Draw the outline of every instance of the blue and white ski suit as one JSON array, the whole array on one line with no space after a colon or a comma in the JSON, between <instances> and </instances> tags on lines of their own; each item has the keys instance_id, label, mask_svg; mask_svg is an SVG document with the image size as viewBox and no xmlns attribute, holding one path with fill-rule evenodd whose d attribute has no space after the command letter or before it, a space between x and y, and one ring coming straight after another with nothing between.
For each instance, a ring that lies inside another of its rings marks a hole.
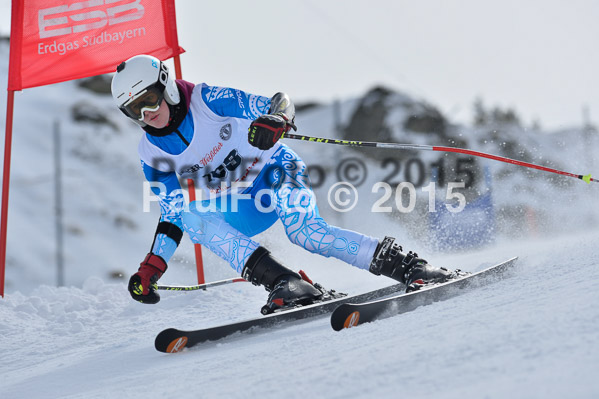
<instances>
[{"instance_id":1,"label":"blue and white ski suit","mask_svg":"<svg viewBox=\"0 0 599 399\"><path fill-rule=\"evenodd\" d=\"M377 239L327 224L319 214L314 194L311 189L306 165L298 155L286 145L278 143L270 150L263 151L250 145L247 140L248 127L253 120L269 111L270 98L250 94L235 89L192 84L184 81L176 81L188 105L187 114L176 130L168 135L158 136L145 133L138 146L144 174L161 204L161 221L171 223L188 233L192 241L208 248L228 262L233 269L241 273L247 259L260 244L250 238L264 231L280 219L290 241L313 253L336 258L366 270L378 243ZM151 251L168 262L177 247L177 243L166 234L158 233ZM186 207L179 179L194 179L199 199Z\"/></svg>"}]
</instances>

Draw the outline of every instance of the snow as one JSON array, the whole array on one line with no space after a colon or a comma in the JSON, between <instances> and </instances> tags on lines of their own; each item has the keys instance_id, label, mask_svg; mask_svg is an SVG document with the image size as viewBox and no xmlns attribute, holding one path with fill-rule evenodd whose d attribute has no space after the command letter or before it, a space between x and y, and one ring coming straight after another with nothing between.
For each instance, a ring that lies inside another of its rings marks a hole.
<instances>
[{"instance_id":1,"label":"snow","mask_svg":"<svg viewBox=\"0 0 599 399\"><path fill-rule=\"evenodd\" d=\"M170 356L153 350L154 334L167 327L200 328L255 315L262 298L258 289L243 283L192 293L168 293L156 307L131 302L123 284L107 284L93 276L80 288L58 288L43 286L28 295L12 293L0 303L3 362L0 366L2 398L83 398L126 397L146 392L153 397L320 397L393 397L404 394L413 397L459 398L550 397L596 397L598 391L594 379L599 362L597 268L598 257L594 249L599 231L565 238L523 242L505 242L496 248L460 255L472 270L488 259L502 259L515 253L521 256L514 276L484 288L395 317L335 333L330 327L328 318L235 336L220 343L210 343ZM359 289L359 281L345 281L352 288ZM338 281L332 274L322 281Z\"/></svg>"},{"instance_id":2,"label":"snow","mask_svg":"<svg viewBox=\"0 0 599 399\"><path fill-rule=\"evenodd\" d=\"M595 286L599 278L597 187L573 180L571 185L559 186L537 174L532 178L516 173L496 181L493 194L498 208L521 203L544 214L537 230L522 222L513 232L499 234L492 244L468 251L438 252L428 249L422 238L387 215L368 213L375 197L366 183L360 190L362 200L355 210L341 215L330 210L325 197L337 164L347 149L290 142L301 155L328 170L328 182L317 191L323 216L331 223L378 236L392 233L409 249L416 249L433 264L473 271L513 256L520 256L513 276L451 299L398 316L335 333L326 317L276 328L245 333L169 355L154 351L155 334L166 328L197 329L257 316L266 296L265 290L243 282L195 292L164 292L158 305L144 305L131 300L124 284L149 249L159 211L142 213L142 179L135 148L140 133L113 108L110 98L91 95L69 82L17 93L9 217L6 297L0 300L0 398L99 398L140 396L194 398L306 398L434 397L439 398L598 398L596 376L599 365L599 294ZM257 238L293 269L304 269L313 280L342 292L357 293L391 284L391 280L375 276L332 259L324 259L289 245L279 224ZM52 158L52 124L58 116L63 135L66 247L66 287L55 287ZM558 158L565 169L585 170L586 164L574 131L521 140L537 157ZM161 284L194 284L193 248L185 238ZM297 117L304 134L334 136L331 110L320 107ZM73 122L70 115L72 105L84 100L104 113L115 126ZM211 281L236 276L219 258L204 250L207 279ZM348 99L342 107L344 121L357 101ZM1 70L6 72L7 50L0 42ZM370 170L376 172L377 162L363 157ZM477 150L493 152L496 147L474 145ZM402 142L414 142L419 138L404 136ZM381 177L373 174L367 183ZM502 132L509 138L518 133Z\"/></svg>"}]
</instances>

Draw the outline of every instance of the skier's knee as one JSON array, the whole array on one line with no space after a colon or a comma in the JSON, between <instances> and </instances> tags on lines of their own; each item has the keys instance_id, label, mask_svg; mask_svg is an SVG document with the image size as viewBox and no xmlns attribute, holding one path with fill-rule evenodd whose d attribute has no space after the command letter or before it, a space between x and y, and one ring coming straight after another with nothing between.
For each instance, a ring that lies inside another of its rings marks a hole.
<instances>
[{"instance_id":1,"label":"skier's knee","mask_svg":"<svg viewBox=\"0 0 599 399\"><path fill-rule=\"evenodd\" d=\"M201 207L196 206L197 201L193 201L195 202L190 203L189 210L182 213L181 218L183 227L190 236L192 232L196 232L205 230L205 222L204 220L208 212L203 211Z\"/></svg>"}]
</instances>

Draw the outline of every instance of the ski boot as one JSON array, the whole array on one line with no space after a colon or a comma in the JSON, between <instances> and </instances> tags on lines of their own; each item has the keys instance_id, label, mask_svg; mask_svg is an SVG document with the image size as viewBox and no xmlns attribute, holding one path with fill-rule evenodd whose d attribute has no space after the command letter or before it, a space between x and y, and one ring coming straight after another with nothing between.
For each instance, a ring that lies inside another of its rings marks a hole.
<instances>
[{"instance_id":1,"label":"ski boot","mask_svg":"<svg viewBox=\"0 0 599 399\"><path fill-rule=\"evenodd\" d=\"M418 254L410 251L405 255L401 246L394 243L395 238L389 237L385 237L383 241L378 245L370 265L369 271L376 275L384 275L400 282L406 285L406 292L410 292L418 290L427 285L442 283L468 274L458 270L452 272L444 268L437 268L429 265L427 261L418 257Z\"/></svg>"},{"instance_id":2,"label":"ski boot","mask_svg":"<svg viewBox=\"0 0 599 399\"><path fill-rule=\"evenodd\" d=\"M262 307L261 313L265 315L276 311L299 306L303 306L345 295L339 294L334 291L328 291L318 284L313 283L303 272L297 273L285 267L277 260L271 256L269 251L263 247L259 247L255 251L248 259L241 274L243 278L255 285L262 285L269 293L266 305Z\"/></svg>"}]
</instances>

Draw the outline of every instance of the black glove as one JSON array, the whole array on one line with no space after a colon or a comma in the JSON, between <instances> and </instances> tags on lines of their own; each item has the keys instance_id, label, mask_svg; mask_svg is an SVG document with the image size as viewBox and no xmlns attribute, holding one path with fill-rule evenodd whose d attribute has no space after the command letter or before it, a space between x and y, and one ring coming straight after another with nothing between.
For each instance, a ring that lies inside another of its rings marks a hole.
<instances>
[{"instance_id":1,"label":"black glove","mask_svg":"<svg viewBox=\"0 0 599 399\"><path fill-rule=\"evenodd\" d=\"M129 279L128 289L133 299L145 304L154 304L160 301L160 296L157 291L157 287L156 283L167 269L167 265L162 257L149 253L141 264L137 272Z\"/></svg>"},{"instance_id":2,"label":"black glove","mask_svg":"<svg viewBox=\"0 0 599 399\"><path fill-rule=\"evenodd\" d=\"M273 147L280 138L292 128L297 131L296 126L282 113L277 114L265 114L253 121L249 128L248 135L248 142L253 146L263 150L267 150Z\"/></svg>"}]
</instances>

